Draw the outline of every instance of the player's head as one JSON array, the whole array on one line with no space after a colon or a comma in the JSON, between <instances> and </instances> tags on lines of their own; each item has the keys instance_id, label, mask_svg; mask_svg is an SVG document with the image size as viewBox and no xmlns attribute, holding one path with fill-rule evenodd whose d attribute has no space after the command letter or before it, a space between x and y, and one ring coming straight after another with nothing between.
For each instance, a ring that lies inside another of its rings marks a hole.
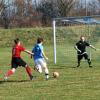
<instances>
[{"instance_id":1,"label":"player's head","mask_svg":"<svg viewBox=\"0 0 100 100\"><path fill-rule=\"evenodd\" d=\"M84 42L85 41L85 37L83 35L82 37L81 35L80 40Z\"/></svg>"},{"instance_id":2,"label":"player's head","mask_svg":"<svg viewBox=\"0 0 100 100\"><path fill-rule=\"evenodd\" d=\"M42 43L43 42L43 38L39 37L38 36L37 43Z\"/></svg>"},{"instance_id":3,"label":"player's head","mask_svg":"<svg viewBox=\"0 0 100 100\"><path fill-rule=\"evenodd\" d=\"M20 43L19 37L18 39L17 37L14 41L15 45L16 44Z\"/></svg>"}]
</instances>

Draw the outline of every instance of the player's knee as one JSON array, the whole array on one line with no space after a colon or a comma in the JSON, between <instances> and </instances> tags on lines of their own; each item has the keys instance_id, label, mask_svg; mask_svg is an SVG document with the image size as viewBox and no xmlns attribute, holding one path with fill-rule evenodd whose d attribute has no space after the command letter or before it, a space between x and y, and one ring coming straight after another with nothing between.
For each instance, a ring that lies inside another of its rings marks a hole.
<instances>
[{"instance_id":1,"label":"player's knee","mask_svg":"<svg viewBox=\"0 0 100 100\"><path fill-rule=\"evenodd\" d=\"M41 73L42 73L42 69L39 69L38 72Z\"/></svg>"},{"instance_id":2,"label":"player's knee","mask_svg":"<svg viewBox=\"0 0 100 100\"><path fill-rule=\"evenodd\" d=\"M42 69L41 66L35 66L35 69L40 73L42 73Z\"/></svg>"},{"instance_id":3,"label":"player's knee","mask_svg":"<svg viewBox=\"0 0 100 100\"><path fill-rule=\"evenodd\" d=\"M13 67L12 72L15 73L16 69L14 68Z\"/></svg>"},{"instance_id":4,"label":"player's knee","mask_svg":"<svg viewBox=\"0 0 100 100\"><path fill-rule=\"evenodd\" d=\"M89 58L88 61L91 61Z\"/></svg>"},{"instance_id":5,"label":"player's knee","mask_svg":"<svg viewBox=\"0 0 100 100\"><path fill-rule=\"evenodd\" d=\"M45 70L47 67L46 63L45 63L42 65Z\"/></svg>"},{"instance_id":6,"label":"player's knee","mask_svg":"<svg viewBox=\"0 0 100 100\"><path fill-rule=\"evenodd\" d=\"M27 65L26 63L25 68L29 66Z\"/></svg>"},{"instance_id":7,"label":"player's knee","mask_svg":"<svg viewBox=\"0 0 100 100\"><path fill-rule=\"evenodd\" d=\"M78 63L80 63L80 60L78 60Z\"/></svg>"}]
</instances>

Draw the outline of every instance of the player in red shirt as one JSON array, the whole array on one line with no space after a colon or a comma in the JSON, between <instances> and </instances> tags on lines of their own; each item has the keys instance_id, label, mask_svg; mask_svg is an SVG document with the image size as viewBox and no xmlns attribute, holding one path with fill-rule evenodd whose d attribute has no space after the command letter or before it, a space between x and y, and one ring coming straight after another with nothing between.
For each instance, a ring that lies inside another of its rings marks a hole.
<instances>
[{"instance_id":1,"label":"player in red shirt","mask_svg":"<svg viewBox=\"0 0 100 100\"><path fill-rule=\"evenodd\" d=\"M33 78L31 69L28 65L21 57L22 56L20 56L22 51L23 51L31 55L32 55L34 54L24 48L23 45L21 45L20 41L17 37L14 41L15 45L13 46L12 53L12 58L11 65L11 69L9 70L8 71L5 75L4 79L7 80L8 77L15 73L15 71L18 66L22 66L25 67L26 71L28 74L30 78L31 81Z\"/></svg>"}]
</instances>

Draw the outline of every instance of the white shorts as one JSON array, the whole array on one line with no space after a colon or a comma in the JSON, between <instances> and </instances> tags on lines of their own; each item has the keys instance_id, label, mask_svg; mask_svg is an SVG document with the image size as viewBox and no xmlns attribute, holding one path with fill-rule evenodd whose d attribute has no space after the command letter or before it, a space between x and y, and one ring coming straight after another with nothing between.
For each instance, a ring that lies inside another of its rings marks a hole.
<instances>
[{"instance_id":1,"label":"white shorts","mask_svg":"<svg viewBox=\"0 0 100 100\"><path fill-rule=\"evenodd\" d=\"M41 73L42 73L42 69L47 67L47 66L46 62L44 58L40 58L40 59L35 60L35 66L36 70L40 72Z\"/></svg>"}]
</instances>

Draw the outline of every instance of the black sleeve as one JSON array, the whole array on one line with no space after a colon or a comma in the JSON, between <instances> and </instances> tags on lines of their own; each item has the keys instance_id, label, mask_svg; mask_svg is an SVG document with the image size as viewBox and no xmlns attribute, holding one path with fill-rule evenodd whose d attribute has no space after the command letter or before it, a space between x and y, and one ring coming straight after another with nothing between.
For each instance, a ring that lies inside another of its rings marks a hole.
<instances>
[{"instance_id":1,"label":"black sleeve","mask_svg":"<svg viewBox=\"0 0 100 100\"><path fill-rule=\"evenodd\" d=\"M79 44L79 42L77 42L76 45L77 47Z\"/></svg>"},{"instance_id":2,"label":"black sleeve","mask_svg":"<svg viewBox=\"0 0 100 100\"><path fill-rule=\"evenodd\" d=\"M86 46L90 46L91 45L87 42L85 42Z\"/></svg>"}]
</instances>

